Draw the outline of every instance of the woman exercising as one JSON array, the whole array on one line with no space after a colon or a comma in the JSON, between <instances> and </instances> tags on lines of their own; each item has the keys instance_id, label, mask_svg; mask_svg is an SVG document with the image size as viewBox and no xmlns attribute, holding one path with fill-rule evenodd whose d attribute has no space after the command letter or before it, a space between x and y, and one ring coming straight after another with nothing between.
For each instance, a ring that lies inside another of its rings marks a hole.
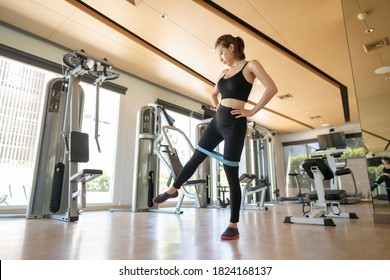
<instances>
[{"instance_id":1,"label":"woman exercising","mask_svg":"<svg viewBox=\"0 0 390 280\"><path fill-rule=\"evenodd\" d=\"M217 112L199 141L198 146L206 150L211 152L224 140L224 159L230 161L239 162L243 148L246 135L247 123L247 117L253 116L267 104L278 91L276 85L259 62L256 60L246 61L244 51L244 41L239 37L234 37L231 35L223 35L217 39L215 46L215 50L219 57L221 62L230 68L223 70L216 85L213 90L211 96L211 100L213 105ZM230 198L230 209L231 211L230 222L225 232L221 235L221 239L226 240L231 240L239 237L238 225L241 203L241 192L239 180L239 167L223 164L229 186ZM178 195L178 190L195 172L199 165L203 162L207 155L196 149L194 153L174 182L172 186L165 192L156 196L153 200L155 204L160 204L171 198L176 198ZM255 106L251 109L245 109L245 105L251 91L256 78L264 85L265 89L263 96Z\"/></svg>"}]
</instances>

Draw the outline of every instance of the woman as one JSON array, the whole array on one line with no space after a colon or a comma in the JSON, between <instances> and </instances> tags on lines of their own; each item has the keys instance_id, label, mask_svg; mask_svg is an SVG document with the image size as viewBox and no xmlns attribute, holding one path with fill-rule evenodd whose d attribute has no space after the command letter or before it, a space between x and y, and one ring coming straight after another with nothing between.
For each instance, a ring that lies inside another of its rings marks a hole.
<instances>
[{"instance_id":1,"label":"woman","mask_svg":"<svg viewBox=\"0 0 390 280\"><path fill-rule=\"evenodd\" d=\"M208 151L212 151L217 147L220 142L224 141L224 160L239 162L243 148L246 135L247 121L247 117L253 116L267 104L278 91L276 85L257 60L246 61L244 51L244 41L239 37L234 37L231 35L223 35L216 40L215 49L222 63L229 67L223 70L216 85L213 90L211 96L211 101L217 112L205 132L199 141L198 146ZM239 170L238 166L232 166L224 164L224 168L229 185L230 199L230 209L231 211L230 222L225 232L221 235L221 239L226 240L231 240L239 237L238 225L241 202L241 192L239 180ZM157 204L161 204L170 198L176 198L181 185L189 179L194 173L199 165L203 162L207 155L196 149L194 154L184 167L182 171L176 179L172 186L165 192L155 197L153 201ZM245 105L248 100L254 82L256 78L264 85L265 89L263 96L255 106L251 109L245 109Z\"/></svg>"}]
</instances>

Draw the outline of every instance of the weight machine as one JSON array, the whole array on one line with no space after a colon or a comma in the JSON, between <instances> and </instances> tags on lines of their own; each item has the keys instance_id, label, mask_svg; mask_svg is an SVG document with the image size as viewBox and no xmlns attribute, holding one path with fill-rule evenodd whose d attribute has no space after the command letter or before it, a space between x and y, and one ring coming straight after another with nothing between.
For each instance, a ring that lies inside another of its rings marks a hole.
<instances>
[{"instance_id":1,"label":"weight machine","mask_svg":"<svg viewBox=\"0 0 390 280\"><path fill-rule=\"evenodd\" d=\"M194 152L194 148L190 141L183 131L174 126L174 119L170 117L163 106L152 103L143 107L138 111L137 120L137 129L136 154L133 190L132 207L132 211L136 212L147 211L156 211L163 212L152 201L159 191L160 168L161 164L169 171L170 177L168 181L169 186L173 178L175 179L183 167L177 152L172 143L169 133L176 132L184 139L184 143ZM173 213L178 214L182 214L181 208L184 198L186 197L195 201L195 208L203 207L203 200L202 195L204 192L203 187L207 182L202 179L189 180L182 186L179 198ZM191 185L195 190L190 190Z\"/></svg>"},{"instance_id":2,"label":"weight machine","mask_svg":"<svg viewBox=\"0 0 390 280\"><path fill-rule=\"evenodd\" d=\"M343 218L358 219L357 213L341 212L340 202L346 195L345 190L325 190L323 182L325 180L332 180L334 177L332 170L325 160L317 158L311 158L305 160L302 165L304 169L310 178L314 179L315 191L309 192L304 201L302 210L303 210L304 217L297 217L289 216L285 217L284 223L310 224L328 226L336 226L332 218ZM305 211L305 207L309 207L309 211Z\"/></svg>"},{"instance_id":3,"label":"weight machine","mask_svg":"<svg viewBox=\"0 0 390 280\"><path fill-rule=\"evenodd\" d=\"M333 190L340 190L339 181L341 176L345 175L349 175L353 183L354 189L354 193L349 194L343 198L342 203L347 204L355 203L359 203L360 199L358 195L357 187L354 175L351 169L347 167L347 158L340 160L342 156L348 149L328 149L324 150L319 150L313 153L312 157L322 158L326 159L329 166L335 177L330 181L330 188Z\"/></svg>"},{"instance_id":4,"label":"weight machine","mask_svg":"<svg viewBox=\"0 0 390 280\"><path fill-rule=\"evenodd\" d=\"M242 205L243 209L247 209L268 210L264 205L266 201L273 202L277 199L277 195L278 191L276 186L275 169L273 139L274 133L264 128L257 126L255 122L250 122L248 125L247 135L245 144L246 150L246 173L242 174L240 180L243 185L244 183L243 196L243 201Z\"/></svg>"},{"instance_id":5,"label":"weight machine","mask_svg":"<svg viewBox=\"0 0 390 280\"><path fill-rule=\"evenodd\" d=\"M38 151L38 159L35 167L30 200L25 218L49 218L69 222L78 221L80 210L86 207L86 183L102 175L102 170L92 169L79 170L79 163L89 162L89 135L81 132L84 103L84 92L80 84L80 78L86 75L93 77L96 88L95 139L99 153L100 152L98 124L99 120L99 88L105 81L117 79L120 75L107 70L113 66L105 59L98 59L87 54L83 50L63 55L63 62L67 67L65 77L52 79L48 84L45 97L47 101L44 111L43 122L39 140L41 144Z\"/></svg>"},{"instance_id":6,"label":"weight machine","mask_svg":"<svg viewBox=\"0 0 390 280\"><path fill-rule=\"evenodd\" d=\"M242 185L242 197L241 208L245 210L251 209L254 210L269 210L265 205L264 207L266 190L268 189L268 184L264 181L259 181L255 175L245 173L240 176L239 180ZM253 187L252 182L257 182Z\"/></svg>"}]
</instances>

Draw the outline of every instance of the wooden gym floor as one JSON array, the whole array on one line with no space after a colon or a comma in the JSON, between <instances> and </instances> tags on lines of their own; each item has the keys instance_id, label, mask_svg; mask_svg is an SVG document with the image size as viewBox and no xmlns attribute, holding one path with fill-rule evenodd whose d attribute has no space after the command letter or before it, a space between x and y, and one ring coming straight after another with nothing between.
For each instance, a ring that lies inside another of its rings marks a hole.
<instances>
[{"instance_id":1,"label":"wooden gym floor","mask_svg":"<svg viewBox=\"0 0 390 280\"><path fill-rule=\"evenodd\" d=\"M309 225L288 224L282 223L286 215L302 216L300 204L270 205L268 211L245 210L241 212L241 220L239 226L241 237L236 241L220 241L220 235L225 229L229 216L229 209L205 209L183 208L184 213L180 215L149 212L136 213L125 211L99 211L82 213L78 222L70 223L47 219L27 220L23 218L0 218L0 260L79 260L221 260L255 260L259 259L270 260L390 260L390 225L373 223L372 204L367 202L354 205L342 205L343 212L356 212L359 218L355 220L343 219L334 219L336 227Z\"/></svg>"}]
</instances>

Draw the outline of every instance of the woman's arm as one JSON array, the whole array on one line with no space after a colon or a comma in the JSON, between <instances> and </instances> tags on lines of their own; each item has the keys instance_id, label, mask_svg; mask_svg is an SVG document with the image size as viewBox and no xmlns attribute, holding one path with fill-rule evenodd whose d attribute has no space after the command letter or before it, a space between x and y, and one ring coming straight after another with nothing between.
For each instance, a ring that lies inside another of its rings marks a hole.
<instances>
[{"instance_id":1,"label":"woman's arm","mask_svg":"<svg viewBox=\"0 0 390 280\"><path fill-rule=\"evenodd\" d=\"M251 116L255 115L260 110L265 107L265 106L273 97L278 91L278 90L274 82L265 70L263 66L256 60L253 60L248 66L249 66L249 68L260 82L262 83L265 88L265 90L262 97L256 105L252 108L251 112Z\"/></svg>"},{"instance_id":2,"label":"woman's arm","mask_svg":"<svg viewBox=\"0 0 390 280\"><path fill-rule=\"evenodd\" d=\"M218 108L219 106L220 101L219 100L219 93L217 88L217 84L216 84L213 89L211 93L211 101L214 108Z\"/></svg>"},{"instance_id":3,"label":"woman's arm","mask_svg":"<svg viewBox=\"0 0 390 280\"><path fill-rule=\"evenodd\" d=\"M273 97L278 91L276 85L272 79L265 70L263 66L256 60L253 60L248 63L247 67L251 74L261 82L265 88L265 90L262 97L257 103L251 110L240 109L232 110L232 114L236 115L236 117L250 117L254 115L264 107Z\"/></svg>"}]
</instances>

